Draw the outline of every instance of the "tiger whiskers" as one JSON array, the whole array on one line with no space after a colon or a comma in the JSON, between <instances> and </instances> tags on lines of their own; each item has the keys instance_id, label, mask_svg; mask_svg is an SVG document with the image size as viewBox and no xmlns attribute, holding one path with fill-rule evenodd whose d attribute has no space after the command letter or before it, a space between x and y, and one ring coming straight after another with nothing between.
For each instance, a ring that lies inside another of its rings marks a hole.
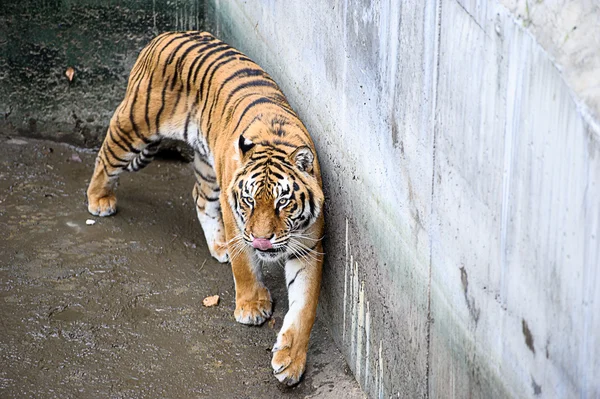
<instances>
[{"instance_id":1,"label":"tiger whiskers","mask_svg":"<svg viewBox=\"0 0 600 399\"><path fill-rule=\"evenodd\" d=\"M319 238L314 238L310 236L297 233L290 233L289 237L298 238L311 241L314 242L318 242L324 239L325 236L324 235Z\"/></svg>"},{"instance_id":2,"label":"tiger whiskers","mask_svg":"<svg viewBox=\"0 0 600 399\"><path fill-rule=\"evenodd\" d=\"M298 240L290 236L290 239L288 243L288 247L294 256L299 259L304 263L318 262L321 259L319 258L325 254L305 245Z\"/></svg>"},{"instance_id":3,"label":"tiger whiskers","mask_svg":"<svg viewBox=\"0 0 600 399\"><path fill-rule=\"evenodd\" d=\"M230 252L230 260L232 261L242 253L247 248L246 243L244 239L241 233L235 236L230 240L226 243Z\"/></svg>"},{"instance_id":4,"label":"tiger whiskers","mask_svg":"<svg viewBox=\"0 0 600 399\"><path fill-rule=\"evenodd\" d=\"M292 235L290 237L290 242L294 242L294 243L299 245L302 249L308 252L319 255L324 255L324 253L320 252L313 248L308 247L308 246L299 240L295 238L298 236ZM313 239L309 237L302 237L302 239L307 239L312 240L316 242L318 242L324 238L322 237L319 239ZM314 246L318 245L315 242Z\"/></svg>"}]
</instances>

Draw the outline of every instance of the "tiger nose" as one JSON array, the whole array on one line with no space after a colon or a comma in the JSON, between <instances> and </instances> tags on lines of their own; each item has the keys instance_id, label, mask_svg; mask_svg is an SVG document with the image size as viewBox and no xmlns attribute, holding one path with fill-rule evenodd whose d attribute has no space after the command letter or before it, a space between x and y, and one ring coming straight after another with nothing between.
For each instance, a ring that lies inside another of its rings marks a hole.
<instances>
[{"instance_id":1,"label":"tiger nose","mask_svg":"<svg viewBox=\"0 0 600 399\"><path fill-rule=\"evenodd\" d=\"M254 238L252 241L252 246L256 249L263 250L267 250L272 248L272 244L270 240L265 238Z\"/></svg>"}]
</instances>

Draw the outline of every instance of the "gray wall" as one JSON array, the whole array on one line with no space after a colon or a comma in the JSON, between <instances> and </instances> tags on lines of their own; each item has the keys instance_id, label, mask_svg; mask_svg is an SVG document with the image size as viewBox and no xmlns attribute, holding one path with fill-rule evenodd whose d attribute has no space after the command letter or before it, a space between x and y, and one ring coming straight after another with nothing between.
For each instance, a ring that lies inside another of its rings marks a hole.
<instances>
[{"instance_id":1,"label":"gray wall","mask_svg":"<svg viewBox=\"0 0 600 399\"><path fill-rule=\"evenodd\" d=\"M203 29L205 25L202 0L157 1L153 0L0 0L0 128L5 133L46 138L86 146L97 146L104 137L110 117L124 96L129 71L142 47L158 33L168 30ZM75 73L72 83L64 75L68 67L74 68Z\"/></svg>"},{"instance_id":2,"label":"gray wall","mask_svg":"<svg viewBox=\"0 0 600 399\"><path fill-rule=\"evenodd\" d=\"M371 397L600 397L600 130L594 119L599 115L597 90L600 11L590 0L546 2L457 0L353 1L206 0L218 34L262 64L280 84L315 138L324 173L327 197L327 262L321 302L334 334L360 384Z\"/></svg>"}]
</instances>

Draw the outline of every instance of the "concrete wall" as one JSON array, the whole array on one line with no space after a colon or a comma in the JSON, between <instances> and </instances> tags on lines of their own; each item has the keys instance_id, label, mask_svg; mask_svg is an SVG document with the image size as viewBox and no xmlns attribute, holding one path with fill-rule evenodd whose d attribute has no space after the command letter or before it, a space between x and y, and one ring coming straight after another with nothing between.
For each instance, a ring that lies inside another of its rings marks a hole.
<instances>
[{"instance_id":1,"label":"concrete wall","mask_svg":"<svg viewBox=\"0 0 600 399\"><path fill-rule=\"evenodd\" d=\"M124 95L129 72L141 48L158 33L168 30L203 29L205 25L202 0L157 1L146 0L0 0L0 128L3 132L70 142L78 145L95 146L104 138L109 119ZM76 71L71 83L64 73L70 67Z\"/></svg>"},{"instance_id":2,"label":"concrete wall","mask_svg":"<svg viewBox=\"0 0 600 399\"><path fill-rule=\"evenodd\" d=\"M206 0L218 34L258 61L276 78L314 136L324 173L327 197L327 262L321 302L335 336L360 384L371 397L600 397L600 146L598 78L600 10L589 0L552 2L457 0L345 1Z\"/></svg>"}]
</instances>

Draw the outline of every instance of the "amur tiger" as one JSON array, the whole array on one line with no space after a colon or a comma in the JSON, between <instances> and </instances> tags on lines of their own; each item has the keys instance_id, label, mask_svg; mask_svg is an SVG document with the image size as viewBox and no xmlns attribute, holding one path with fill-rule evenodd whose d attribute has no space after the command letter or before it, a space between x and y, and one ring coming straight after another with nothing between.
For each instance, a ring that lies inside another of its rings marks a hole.
<instances>
[{"instance_id":1,"label":"amur tiger","mask_svg":"<svg viewBox=\"0 0 600 399\"><path fill-rule=\"evenodd\" d=\"M284 262L289 308L273 348L272 367L277 380L290 385L297 383L304 372L309 338L315 317L320 287L323 257L321 240L324 227L322 182L314 145L305 127L273 79L260 67L242 53L206 32L163 33L150 42L141 52L130 74L125 97L111 119L107 134L97 157L94 172L87 191L89 213L108 217L116 212L115 186L120 172L139 170L148 164L156 153L161 139L165 137L187 142L196 153L193 164L196 180L193 192L198 217L212 256L220 262L231 261L236 293L235 319L242 324L260 325L272 315L272 298L261 277L261 263Z\"/></svg>"}]
</instances>

